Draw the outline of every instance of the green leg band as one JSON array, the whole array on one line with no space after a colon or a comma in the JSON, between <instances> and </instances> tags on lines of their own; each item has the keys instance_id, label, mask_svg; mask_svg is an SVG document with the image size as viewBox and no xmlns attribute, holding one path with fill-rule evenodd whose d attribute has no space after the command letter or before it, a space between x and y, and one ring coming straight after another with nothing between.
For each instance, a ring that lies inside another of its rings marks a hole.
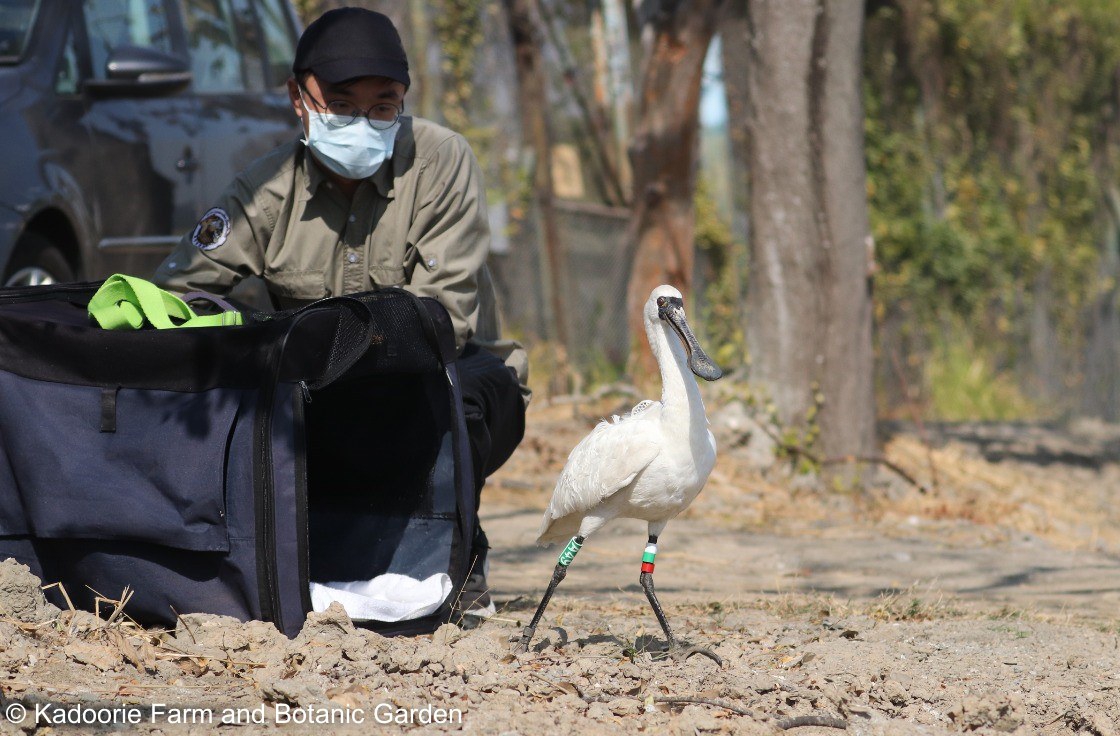
<instances>
[{"instance_id":1,"label":"green leg band","mask_svg":"<svg viewBox=\"0 0 1120 736\"><path fill-rule=\"evenodd\" d=\"M574 536L568 543L560 555L558 561L559 564L565 567L569 566L582 546L582 542L578 541Z\"/></svg>"}]
</instances>

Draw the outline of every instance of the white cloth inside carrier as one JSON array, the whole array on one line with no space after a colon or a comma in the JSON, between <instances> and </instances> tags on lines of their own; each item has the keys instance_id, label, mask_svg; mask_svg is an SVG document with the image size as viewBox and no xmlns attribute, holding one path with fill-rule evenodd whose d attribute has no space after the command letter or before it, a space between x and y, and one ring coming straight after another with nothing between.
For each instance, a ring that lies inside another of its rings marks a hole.
<instances>
[{"instance_id":1,"label":"white cloth inside carrier","mask_svg":"<svg viewBox=\"0 0 1120 736\"><path fill-rule=\"evenodd\" d=\"M352 620L370 620L382 622L396 622L419 618L436 612L451 593L452 585L450 576L445 573L437 573L423 580L419 580L397 573L386 573L367 581L311 583L310 588L313 610L317 612L325 611L332 602L340 602Z\"/></svg>"}]
</instances>

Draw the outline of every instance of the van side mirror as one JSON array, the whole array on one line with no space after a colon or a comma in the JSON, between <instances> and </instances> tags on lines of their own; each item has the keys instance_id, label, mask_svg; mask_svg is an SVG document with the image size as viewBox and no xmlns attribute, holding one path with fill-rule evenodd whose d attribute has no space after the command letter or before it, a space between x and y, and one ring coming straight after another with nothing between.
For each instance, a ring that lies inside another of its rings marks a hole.
<instances>
[{"instance_id":1,"label":"van side mirror","mask_svg":"<svg viewBox=\"0 0 1120 736\"><path fill-rule=\"evenodd\" d=\"M93 94L139 95L165 92L189 84L192 78L188 63L185 59L152 48L128 45L120 45L112 50L106 63L105 78L85 80L84 87Z\"/></svg>"}]
</instances>

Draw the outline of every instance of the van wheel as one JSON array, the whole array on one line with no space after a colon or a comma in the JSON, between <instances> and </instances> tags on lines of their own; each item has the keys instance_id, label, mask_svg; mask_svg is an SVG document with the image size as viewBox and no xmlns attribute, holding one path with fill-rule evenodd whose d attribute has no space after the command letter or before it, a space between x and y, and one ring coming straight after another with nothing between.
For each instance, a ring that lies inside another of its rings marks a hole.
<instances>
[{"instance_id":1,"label":"van wheel","mask_svg":"<svg viewBox=\"0 0 1120 736\"><path fill-rule=\"evenodd\" d=\"M5 273L3 282L5 287L43 285L73 281L75 277L73 268L59 249L48 239L36 233L24 233L17 242Z\"/></svg>"}]
</instances>

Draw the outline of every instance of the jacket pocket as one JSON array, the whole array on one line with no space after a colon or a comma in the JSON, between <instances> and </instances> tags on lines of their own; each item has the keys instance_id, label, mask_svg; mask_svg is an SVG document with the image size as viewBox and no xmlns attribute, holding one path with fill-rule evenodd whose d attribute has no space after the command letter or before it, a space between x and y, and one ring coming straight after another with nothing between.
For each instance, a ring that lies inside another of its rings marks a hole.
<instances>
[{"instance_id":1,"label":"jacket pocket","mask_svg":"<svg viewBox=\"0 0 1120 736\"><path fill-rule=\"evenodd\" d=\"M401 286L405 285L406 281L405 269L403 267L387 266L374 266L370 268L371 278L374 284L379 287L394 286Z\"/></svg>"},{"instance_id":2,"label":"jacket pocket","mask_svg":"<svg viewBox=\"0 0 1120 736\"><path fill-rule=\"evenodd\" d=\"M325 283L325 272L321 270L301 270L299 271L283 271L265 272L264 277L270 291L280 296L300 300L311 300L320 299L329 295Z\"/></svg>"},{"instance_id":3,"label":"jacket pocket","mask_svg":"<svg viewBox=\"0 0 1120 736\"><path fill-rule=\"evenodd\" d=\"M230 548L225 501L228 443L237 421L241 390L217 389L196 393L76 386L39 381L0 372L0 535L41 539L135 540L183 550L227 552Z\"/></svg>"}]
</instances>

